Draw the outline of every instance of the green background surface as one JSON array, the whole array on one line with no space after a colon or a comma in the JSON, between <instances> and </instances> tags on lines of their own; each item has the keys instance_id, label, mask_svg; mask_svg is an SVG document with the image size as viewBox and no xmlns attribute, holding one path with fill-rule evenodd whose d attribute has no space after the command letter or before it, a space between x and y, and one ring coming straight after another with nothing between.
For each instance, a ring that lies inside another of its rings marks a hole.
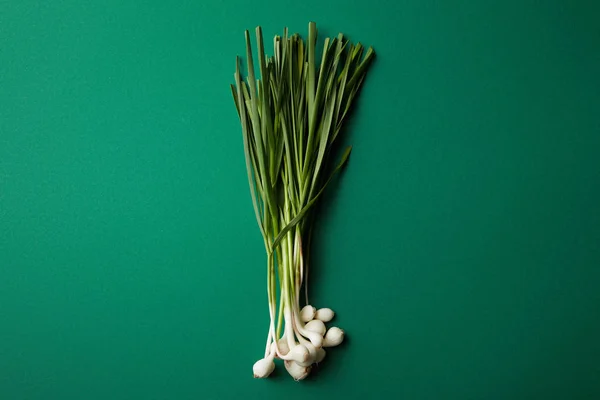
<instances>
[{"instance_id":1,"label":"green background surface","mask_svg":"<svg viewBox=\"0 0 600 400\"><path fill-rule=\"evenodd\" d=\"M170 2L114 1L1 2L0 15L0 398L4 400L73 399L336 399L600 399L600 78L600 8L591 1L308 1L296 2L207 0ZM312 303L333 308L338 314L336 323L348 332L347 344L333 351L310 380L296 384L281 369L272 380L253 380L250 366L263 352L267 321L264 252L248 193L240 130L228 87L233 78L235 56L244 52L243 31L262 24L266 38L286 27L305 35L309 20L316 21L322 34L346 33L351 39L374 45L378 53L344 141L355 146L349 165L321 209L313 257Z\"/></svg>"}]
</instances>

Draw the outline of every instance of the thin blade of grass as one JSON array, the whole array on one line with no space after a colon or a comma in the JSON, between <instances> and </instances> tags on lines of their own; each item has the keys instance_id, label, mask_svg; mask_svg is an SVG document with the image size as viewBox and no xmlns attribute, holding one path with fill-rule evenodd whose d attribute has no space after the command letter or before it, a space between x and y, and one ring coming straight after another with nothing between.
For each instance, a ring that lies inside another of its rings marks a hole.
<instances>
[{"instance_id":1,"label":"thin blade of grass","mask_svg":"<svg viewBox=\"0 0 600 400\"><path fill-rule=\"evenodd\" d=\"M315 49L317 37L317 31L315 22L310 22L309 25L308 50L307 59L308 57L308 71L306 83L306 94L308 111L309 127L313 123L312 119L314 118L313 113L315 106L315 72L316 67L315 62Z\"/></svg>"},{"instance_id":2,"label":"thin blade of grass","mask_svg":"<svg viewBox=\"0 0 600 400\"><path fill-rule=\"evenodd\" d=\"M268 166L266 165L268 162L265 149L266 138L262 136L261 122L258 111L259 104L257 97L256 79L254 70L251 44L249 32L245 32L249 82L251 97L251 114L252 130L256 146L256 157L258 161L259 169L259 173L263 184L261 189L264 194L264 206L271 214L275 219L277 216L275 206L276 204L274 199L273 192L268 184L270 182Z\"/></svg>"},{"instance_id":3,"label":"thin blade of grass","mask_svg":"<svg viewBox=\"0 0 600 400\"><path fill-rule=\"evenodd\" d=\"M375 56L375 52L370 46L365 56L365 57L354 72L352 77L348 83L349 88L353 88L354 84L363 77Z\"/></svg>"},{"instance_id":4,"label":"thin blade of grass","mask_svg":"<svg viewBox=\"0 0 600 400\"><path fill-rule=\"evenodd\" d=\"M240 113L240 119L242 128L245 159L247 172L251 195L255 215L262 235L266 240L266 234L263 225L258 205L255 181L253 178L253 168L251 164L251 158L248 138L249 134L248 132L249 128L246 115L246 107L239 107ZM241 86L242 88L240 73L240 67L239 69L240 62L239 57L236 61L236 71L235 76L237 89L238 103L243 104L243 96Z\"/></svg>"},{"instance_id":5,"label":"thin blade of grass","mask_svg":"<svg viewBox=\"0 0 600 400\"><path fill-rule=\"evenodd\" d=\"M236 85L230 84L230 86L232 93L233 98L238 116L240 116L240 110L238 100L237 90L235 86Z\"/></svg>"},{"instance_id":6,"label":"thin blade of grass","mask_svg":"<svg viewBox=\"0 0 600 400\"><path fill-rule=\"evenodd\" d=\"M329 138L331 130L331 125L336 103L336 92L333 91L326 107L324 122L321 129L320 141L315 165L309 194L309 198L315 190L326 151L329 146Z\"/></svg>"},{"instance_id":7,"label":"thin blade of grass","mask_svg":"<svg viewBox=\"0 0 600 400\"><path fill-rule=\"evenodd\" d=\"M328 179L321 189L301 210L283 229L281 229L279 233L275 239L272 244L271 251L276 248L288 232L292 229L302 220L304 216L311 208L321 196L332 179L335 175L347 162L352 149L352 147L348 146L342 156L341 160L333 171Z\"/></svg>"}]
</instances>

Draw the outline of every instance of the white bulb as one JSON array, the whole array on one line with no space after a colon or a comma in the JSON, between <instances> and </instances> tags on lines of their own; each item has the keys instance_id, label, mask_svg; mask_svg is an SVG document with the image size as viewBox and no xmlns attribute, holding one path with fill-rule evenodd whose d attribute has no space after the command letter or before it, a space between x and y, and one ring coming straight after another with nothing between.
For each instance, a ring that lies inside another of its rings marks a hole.
<instances>
[{"instance_id":1,"label":"white bulb","mask_svg":"<svg viewBox=\"0 0 600 400\"><path fill-rule=\"evenodd\" d=\"M290 350L288 343L289 342L285 339L280 339L278 342L278 346L281 353L284 355L288 354Z\"/></svg>"},{"instance_id":2,"label":"white bulb","mask_svg":"<svg viewBox=\"0 0 600 400\"><path fill-rule=\"evenodd\" d=\"M277 346L281 355L283 356L287 355L289 351L289 347L286 339L281 339L277 342ZM276 352L276 349L275 342L271 342L271 352L276 356L274 357L279 358Z\"/></svg>"},{"instance_id":3,"label":"white bulb","mask_svg":"<svg viewBox=\"0 0 600 400\"><path fill-rule=\"evenodd\" d=\"M332 327L327 331L322 344L324 348L325 347L333 347L338 345L343 342L344 338L344 331L336 327Z\"/></svg>"},{"instance_id":4,"label":"white bulb","mask_svg":"<svg viewBox=\"0 0 600 400\"><path fill-rule=\"evenodd\" d=\"M318 319L314 319L310 321L305 325L305 329L318 333L322 336L325 335L326 329L324 322Z\"/></svg>"},{"instance_id":5,"label":"white bulb","mask_svg":"<svg viewBox=\"0 0 600 400\"><path fill-rule=\"evenodd\" d=\"M317 355L315 361L316 363L320 363L325 357L326 355L326 351L322 348L321 348L317 350Z\"/></svg>"},{"instance_id":6,"label":"white bulb","mask_svg":"<svg viewBox=\"0 0 600 400\"><path fill-rule=\"evenodd\" d=\"M319 333L308 330L307 330L303 332L303 336L304 336L309 339L313 346L318 349L322 347L323 343L323 337L324 336Z\"/></svg>"},{"instance_id":7,"label":"white bulb","mask_svg":"<svg viewBox=\"0 0 600 400\"><path fill-rule=\"evenodd\" d=\"M316 309L310 305L305 305L300 312L300 317L303 322L307 322L312 320L313 319L316 312Z\"/></svg>"},{"instance_id":8,"label":"white bulb","mask_svg":"<svg viewBox=\"0 0 600 400\"><path fill-rule=\"evenodd\" d=\"M303 363L307 362L310 357L308 350L304 345L300 344L294 347L288 354L290 358L294 361L300 362Z\"/></svg>"},{"instance_id":9,"label":"white bulb","mask_svg":"<svg viewBox=\"0 0 600 400\"><path fill-rule=\"evenodd\" d=\"M332 320L335 314L334 311L329 308L321 308L316 311L314 318L320 320L324 322L328 322Z\"/></svg>"},{"instance_id":10,"label":"white bulb","mask_svg":"<svg viewBox=\"0 0 600 400\"><path fill-rule=\"evenodd\" d=\"M316 361L318 354L318 350L309 342L305 342L307 343L303 343L303 345L307 350L309 354L309 356L305 362L303 362L295 361L300 365L306 367L311 365L316 362Z\"/></svg>"},{"instance_id":11,"label":"white bulb","mask_svg":"<svg viewBox=\"0 0 600 400\"><path fill-rule=\"evenodd\" d=\"M267 357L259 360L253 365L253 373L255 378L265 378L269 376L273 371L275 367L275 362L274 364L272 355Z\"/></svg>"},{"instance_id":12,"label":"white bulb","mask_svg":"<svg viewBox=\"0 0 600 400\"><path fill-rule=\"evenodd\" d=\"M287 359L284 363L286 369L291 376L297 381L305 379L309 374L311 370L311 367L304 367L300 365L293 361L287 361Z\"/></svg>"}]
</instances>

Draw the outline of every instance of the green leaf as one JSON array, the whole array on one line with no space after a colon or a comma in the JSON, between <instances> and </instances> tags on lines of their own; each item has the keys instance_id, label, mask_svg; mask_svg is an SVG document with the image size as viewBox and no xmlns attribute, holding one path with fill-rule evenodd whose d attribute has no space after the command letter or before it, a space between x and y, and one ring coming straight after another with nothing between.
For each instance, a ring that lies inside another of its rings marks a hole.
<instances>
[{"instance_id":1,"label":"green leaf","mask_svg":"<svg viewBox=\"0 0 600 400\"><path fill-rule=\"evenodd\" d=\"M309 197L314 192L325 155L327 148L328 150L332 119L335 111L336 100L336 92L334 91L329 98L325 113L324 122L321 128L320 141L311 186Z\"/></svg>"},{"instance_id":2,"label":"green leaf","mask_svg":"<svg viewBox=\"0 0 600 400\"><path fill-rule=\"evenodd\" d=\"M262 222L257 200L255 182L253 178L253 169L251 165L251 160L249 143L248 138L248 132L249 128L247 123L246 114L246 107L239 107L240 113L240 119L242 127L244 151L247 171L252 201L257 221L262 234L266 239L266 234ZM242 87L240 75L240 67L239 69L240 62L239 57L236 61L236 71L235 76L237 89L238 103L243 104L243 96L241 88Z\"/></svg>"},{"instance_id":3,"label":"green leaf","mask_svg":"<svg viewBox=\"0 0 600 400\"><path fill-rule=\"evenodd\" d=\"M240 116L240 112L238 100L237 90L235 86L236 85L230 84L231 89L233 97L233 98L238 115L239 116Z\"/></svg>"},{"instance_id":4,"label":"green leaf","mask_svg":"<svg viewBox=\"0 0 600 400\"><path fill-rule=\"evenodd\" d=\"M285 275L285 291L293 296L298 292L301 273L296 257L301 252L307 255L310 241L303 243L304 249L298 249L296 241L304 239L305 230L311 233L313 208L333 178L347 162L352 147L347 148L338 164L328 176L323 176L329 167L332 145L336 139L358 93L375 54L372 48L366 49L359 43L354 45L341 34L334 38L325 38L319 65L316 60L317 28L315 22L309 22L307 40L303 40L298 34L289 35L286 27L281 35L273 38L273 57L266 56L261 27L256 27L256 38L258 71L255 71L250 34L245 31L247 76L242 78L240 59L236 63L235 84L230 87L242 129L246 166L254 210L269 256L268 280L270 312L273 319L276 288L275 277L279 278L281 291ZM281 258L293 255L294 261Z\"/></svg>"},{"instance_id":5,"label":"green leaf","mask_svg":"<svg viewBox=\"0 0 600 400\"><path fill-rule=\"evenodd\" d=\"M271 251L277 247L285 235L294 227L300 222L306 213L307 213L320 197L334 176L346 163L352 150L352 146L348 146L344 152L340 161L326 182L321 189L308 203L279 233L275 239L271 246Z\"/></svg>"}]
</instances>

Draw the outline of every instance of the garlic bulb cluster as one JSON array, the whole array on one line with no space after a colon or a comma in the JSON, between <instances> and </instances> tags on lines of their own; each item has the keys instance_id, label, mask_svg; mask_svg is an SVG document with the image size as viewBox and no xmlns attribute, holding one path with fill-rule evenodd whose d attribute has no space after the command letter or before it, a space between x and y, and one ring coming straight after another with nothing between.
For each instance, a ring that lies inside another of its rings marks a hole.
<instances>
[{"instance_id":1,"label":"garlic bulb cluster","mask_svg":"<svg viewBox=\"0 0 600 400\"><path fill-rule=\"evenodd\" d=\"M329 183L348 162L352 146L346 147L339 160L332 164L336 151L331 151L333 144L375 56L374 48L351 42L341 34L325 40L321 58L317 56L317 28L315 22L308 22L308 35L304 38L297 34L290 35L286 27L283 36L274 36L272 56L266 55L261 27L256 28L257 53L253 51L250 31L245 31L246 53L244 77L239 56L236 60L235 83L231 88L241 127L248 180L256 220L264 241L266 257L267 298L270 321L267 334L264 358L254 364L254 377L267 377L273 371L275 358L282 360L287 370L295 380L305 379L315 364L323 360L326 354L324 349L338 345L344 340L344 333L340 328L326 326L335 316L330 308L315 309L308 300L309 256L317 205ZM299 301L303 292L306 306L302 308Z\"/></svg>"},{"instance_id":2,"label":"garlic bulb cluster","mask_svg":"<svg viewBox=\"0 0 600 400\"><path fill-rule=\"evenodd\" d=\"M325 348L337 346L344 341L344 331L337 327L326 328L325 322L330 322L335 314L330 308L317 309L311 305L307 305L294 315L286 315L286 328L282 337L277 340L271 340L267 348L267 355L254 364L253 371L255 378L266 378L272 373L275 367L274 358L283 360L285 368L290 375L297 381L305 379L311 372L313 365L322 362L326 355Z\"/></svg>"},{"instance_id":3,"label":"garlic bulb cluster","mask_svg":"<svg viewBox=\"0 0 600 400\"><path fill-rule=\"evenodd\" d=\"M257 53L253 51L250 31L245 31L246 53L244 72L241 67L241 58L236 58L235 83L231 88L241 127L248 180L256 220L264 241L266 257L266 291L270 321L268 327L264 357L254 364L254 376L261 378L273 373L275 358L282 360L286 369L295 380L305 379L317 363L326 357L325 348L339 345L344 339L344 330L326 325L335 317L331 308L314 308L308 299L309 257L317 204L322 200L321 195L330 182L348 162L353 146L346 147L339 160L332 164L336 151L331 151L333 143L357 95L375 54L373 48L350 42L343 34L325 40L321 58L317 56L317 26L309 21L307 37L285 31L283 36L274 36L272 57L266 54L261 26L256 28ZM306 306L301 308L300 299L303 293Z\"/></svg>"}]
</instances>

